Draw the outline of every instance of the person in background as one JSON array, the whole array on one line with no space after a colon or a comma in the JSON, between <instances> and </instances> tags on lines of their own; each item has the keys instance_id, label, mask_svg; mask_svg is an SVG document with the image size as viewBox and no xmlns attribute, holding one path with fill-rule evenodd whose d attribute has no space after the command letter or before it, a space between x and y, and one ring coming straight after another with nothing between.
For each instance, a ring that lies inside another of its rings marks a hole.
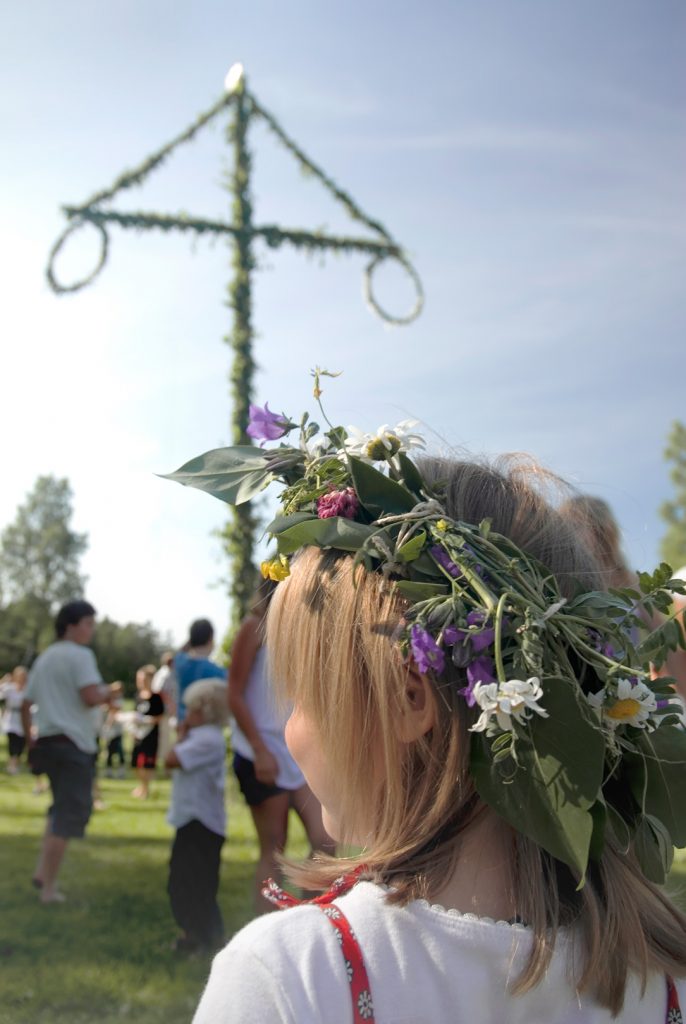
<instances>
[{"instance_id":1,"label":"person in background","mask_svg":"<svg viewBox=\"0 0 686 1024\"><path fill-rule=\"evenodd\" d=\"M139 782L132 792L132 796L139 799L148 799L150 783L156 767L159 736L159 724L164 712L164 706L160 694L152 694L151 685L156 669L154 665L145 665L138 669L136 675L137 694L133 727L134 741L131 762Z\"/></svg>"},{"instance_id":2,"label":"person in background","mask_svg":"<svg viewBox=\"0 0 686 1024\"><path fill-rule=\"evenodd\" d=\"M171 721L176 715L176 679L172 668L174 659L173 652L167 651L162 654L160 667L153 678L151 688L153 693L159 694L163 702L164 708L164 713L159 725L158 757L163 764L171 746Z\"/></svg>"},{"instance_id":3,"label":"person in background","mask_svg":"<svg viewBox=\"0 0 686 1024\"><path fill-rule=\"evenodd\" d=\"M116 681L111 684L112 700L103 728L103 738L107 746L106 770L105 775L109 778L114 778L114 766L115 758L118 762L117 778L125 778L125 758L123 748L123 726L120 715L123 710L123 685L120 681Z\"/></svg>"},{"instance_id":4,"label":"person in background","mask_svg":"<svg viewBox=\"0 0 686 1024\"><path fill-rule=\"evenodd\" d=\"M621 533L619 525L608 503L600 498L588 495L575 495L561 506L560 512L577 525L583 539L600 565L603 572L597 588L637 588L638 576L629 567L621 545ZM686 699L686 651L681 648L671 652L656 674L672 676L676 682L676 689L682 699ZM664 622L664 617L656 612L652 616L642 615L648 625L655 630Z\"/></svg>"},{"instance_id":5,"label":"person in background","mask_svg":"<svg viewBox=\"0 0 686 1024\"><path fill-rule=\"evenodd\" d=\"M92 717L92 708L112 701L111 689L103 683L93 652L89 648L95 629L95 608L85 600L79 600L63 605L55 620L56 641L38 657L31 670L22 705L22 725L29 744L29 759L35 771L47 774L54 800L48 811L45 833L32 881L40 893L40 901L46 904L62 902L65 898L57 883L59 871L70 840L83 837L92 809L93 761L97 750ZM31 737L31 707L36 704L37 740Z\"/></svg>"},{"instance_id":6,"label":"person in background","mask_svg":"<svg viewBox=\"0 0 686 1024\"><path fill-rule=\"evenodd\" d=\"M173 669L176 679L177 711L177 720L180 724L185 716L184 693L188 686L202 678L218 678L226 683L227 671L210 659L214 646L214 628L208 619L198 619L191 624L187 644L174 656Z\"/></svg>"},{"instance_id":7,"label":"person in background","mask_svg":"<svg viewBox=\"0 0 686 1024\"><path fill-rule=\"evenodd\" d=\"M0 683L0 700L4 700L5 708L2 720L2 728L8 739L8 754L7 773L14 776L19 770L19 763L26 744L26 739L22 722L21 710L28 673L27 669L23 666L17 666L13 670L9 679Z\"/></svg>"},{"instance_id":8,"label":"person in background","mask_svg":"<svg viewBox=\"0 0 686 1024\"><path fill-rule=\"evenodd\" d=\"M264 878L280 874L279 858L287 843L289 810L292 806L303 822L312 851L334 851L334 845L323 825L320 804L309 788L300 769L287 749L283 730L290 710L276 701L267 671L264 625L267 612L277 584L269 579L262 579L254 596L250 612L239 628L232 651L229 679L229 707L236 723L232 729L233 769L253 819L259 843L259 857L254 878L254 904L257 914L275 909L260 892Z\"/></svg>"},{"instance_id":9,"label":"person in background","mask_svg":"<svg viewBox=\"0 0 686 1024\"><path fill-rule=\"evenodd\" d=\"M220 679L201 679L191 684L185 691L186 715L179 729L179 740L166 757L166 767L173 770L172 796L167 820L177 830L172 848L167 889L174 918L183 932L174 945L177 952L191 952L199 948L209 950L218 948L223 942L223 920L217 901L221 852L226 830L226 815L224 797L226 766L226 747L223 730L228 717L225 686Z\"/></svg>"}]
</instances>

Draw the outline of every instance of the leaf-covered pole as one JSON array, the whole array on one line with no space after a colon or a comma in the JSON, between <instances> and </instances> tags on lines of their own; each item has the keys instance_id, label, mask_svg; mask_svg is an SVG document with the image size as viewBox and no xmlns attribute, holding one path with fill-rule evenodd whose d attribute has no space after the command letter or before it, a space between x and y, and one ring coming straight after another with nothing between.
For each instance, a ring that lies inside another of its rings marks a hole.
<instances>
[{"instance_id":1,"label":"leaf-covered pole","mask_svg":"<svg viewBox=\"0 0 686 1024\"><path fill-rule=\"evenodd\" d=\"M252 318L251 272L254 267L252 209L250 190L251 159L247 144L247 134L250 118L244 77L237 87L232 119L228 125L227 138L233 150L233 171L227 184L232 197L232 225L235 231L232 241L232 266L233 276L228 289L228 306L233 312L233 329L224 339L232 350L233 360L230 375L232 411L231 434L233 443L239 445L252 443L246 432L249 418L249 405L252 398L255 366L252 349L253 332ZM223 531L222 536L231 567L229 589L231 617L227 640L231 638L246 613L255 582L253 551L256 522L250 503L231 507L229 521Z\"/></svg>"},{"instance_id":2,"label":"leaf-covered pole","mask_svg":"<svg viewBox=\"0 0 686 1024\"><path fill-rule=\"evenodd\" d=\"M188 233L208 237L226 236L232 247L233 278L229 286L227 303L233 314L232 330L224 339L234 352L230 375L232 406L231 434L234 445L251 443L246 433L254 374L251 287L251 274L255 266L254 245L256 239L273 249L286 245L301 251L323 253L363 254L369 257L363 276L363 293L369 307L386 323L397 325L409 323L419 315L424 301L421 282L405 250L379 221L366 214L355 200L307 155L248 90L241 65L234 65L227 76L224 95L184 130L134 168L119 175L110 187L98 191L82 203L62 206L69 223L50 251L46 274L49 285L58 294L73 293L92 283L106 264L109 254L108 228L112 225L125 229ZM228 112L231 117L227 133L235 161L226 186L233 199L231 217L225 221L195 216L186 212L123 211L113 209L108 203L119 193L141 185L179 146L192 141L205 124ZM250 192L251 159L247 143L247 131L252 118L261 118L306 174L320 183L356 222L372 231L372 237L333 235L326 231L254 223ZM254 584L253 547L256 519L249 505L245 504L232 510L230 522L220 534L231 564L231 624L226 643L230 641L237 624L245 614ZM373 292L373 274L381 263L388 260L398 263L409 277L417 295L412 309L403 316L393 316L381 307ZM94 230L99 238L100 249L94 269L83 278L66 285L58 279L55 264L68 241L83 228Z\"/></svg>"}]
</instances>

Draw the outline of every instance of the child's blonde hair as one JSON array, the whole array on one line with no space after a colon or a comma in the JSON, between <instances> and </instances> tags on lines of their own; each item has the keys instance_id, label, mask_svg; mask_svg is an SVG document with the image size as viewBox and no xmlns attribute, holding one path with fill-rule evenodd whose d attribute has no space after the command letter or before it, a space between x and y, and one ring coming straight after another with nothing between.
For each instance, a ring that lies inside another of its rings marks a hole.
<instances>
[{"instance_id":1,"label":"child's blonde hair","mask_svg":"<svg viewBox=\"0 0 686 1024\"><path fill-rule=\"evenodd\" d=\"M347 839L365 837L365 851L346 866L367 865L370 876L393 887L387 899L404 904L417 897L433 898L459 859L461 837L485 808L476 792L469 769L470 735L475 713L458 694L459 681L435 689L436 725L416 743L405 743L397 730L409 672L394 644L394 634L407 606L379 574L353 571L352 557L308 548L294 560L291 576L279 586L268 617L267 635L272 671L288 697L313 720L333 776L345 781L340 818ZM528 963L514 985L515 993L533 987L545 977L559 926L576 924L583 938L584 958L575 982L616 1014L621 1008L629 969L644 978L653 970L676 975L686 974L686 918L643 876L632 855L607 846L600 863L590 867L585 886L578 893L572 872L529 839L503 825L510 835L512 891L517 912L532 927L534 939ZM475 523L490 517L494 530L507 536L553 571L564 594L597 584L603 573L572 521L555 509L545 496L564 497L564 484L532 463L509 457L492 466L464 461L422 460L421 473L431 487L441 480L450 518ZM341 860L323 859L305 865L293 876L310 889L329 884L341 871Z\"/></svg>"},{"instance_id":2,"label":"child's blonde hair","mask_svg":"<svg viewBox=\"0 0 686 1024\"><path fill-rule=\"evenodd\" d=\"M215 678L207 678L198 680L188 686L183 695L184 703L187 711L200 710L205 724L224 726L228 720L227 686Z\"/></svg>"}]
</instances>

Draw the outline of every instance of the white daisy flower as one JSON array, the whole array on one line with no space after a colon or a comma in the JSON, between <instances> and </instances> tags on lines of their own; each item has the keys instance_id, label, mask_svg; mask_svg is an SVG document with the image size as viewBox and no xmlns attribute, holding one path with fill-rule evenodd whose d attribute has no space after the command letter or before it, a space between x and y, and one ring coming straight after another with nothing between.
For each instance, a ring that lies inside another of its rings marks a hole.
<instances>
[{"instance_id":1,"label":"white daisy flower","mask_svg":"<svg viewBox=\"0 0 686 1024\"><path fill-rule=\"evenodd\" d=\"M405 420L393 427L386 424L380 426L375 434L366 433L353 426L348 428L348 436L344 442L344 452L368 462L390 461L400 452L407 452L415 448L424 449L425 442L421 435L416 433L412 430L418 423L414 420Z\"/></svg>"},{"instance_id":2,"label":"white daisy flower","mask_svg":"<svg viewBox=\"0 0 686 1024\"><path fill-rule=\"evenodd\" d=\"M538 701L544 694L538 677L532 677L525 681L515 679L500 683L496 682L485 684L477 682L472 692L476 703L481 709L481 715L470 731L494 731L494 724L490 721L495 716L499 730L503 732L511 731L513 718L520 723L525 722L533 711L542 717L548 717L548 712L538 705Z\"/></svg>"},{"instance_id":3,"label":"white daisy flower","mask_svg":"<svg viewBox=\"0 0 686 1024\"><path fill-rule=\"evenodd\" d=\"M612 730L622 725L629 725L639 728L647 728L650 732L660 724L660 717L654 717L657 707L657 699L652 690L645 684L639 681L633 682L628 679L618 679L616 693L604 688L597 693L589 695L587 699L591 706L601 710L605 721Z\"/></svg>"}]
</instances>

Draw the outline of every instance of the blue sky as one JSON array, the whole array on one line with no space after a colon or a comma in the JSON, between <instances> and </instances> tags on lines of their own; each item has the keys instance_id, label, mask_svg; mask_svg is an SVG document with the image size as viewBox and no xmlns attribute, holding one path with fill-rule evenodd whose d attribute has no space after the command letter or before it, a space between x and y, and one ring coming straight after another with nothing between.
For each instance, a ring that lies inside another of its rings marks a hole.
<instances>
[{"instance_id":1,"label":"blue sky","mask_svg":"<svg viewBox=\"0 0 686 1024\"><path fill-rule=\"evenodd\" d=\"M334 419L369 429L413 414L436 449L461 444L476 452L529 451L575 484L610 500L620 520L630 561L640 567L656 561L662 525L656 510L671 491L662 452L671 421L684 415L684 281L686 274L686 8L679 2L509 0L407 4L250 3L36 2L5 7L0 57L2 243L0 250L4 442L0 526L7 523L39 473L67 475L75 491L75 525L90 534L89 594L101 613L123 620L150 621L180 641L190 619L208 614L222 630L228 618L221 588L210 585L226 571L211 531L224 521L220 503L154 477L228 438L229 311L224 306L230 255L226 245L110 229L110 261L93 286L72 296L53 296L43 278L47 254L64 225L59 204L83 201L177 133L219 97L228 66L242 60L250 87L306 152L405 246L422 276L427 308L413 326L389 330L368 312L361 297L362 258L311 260L290 251L260 249L254 288L258 400L295 414L310 403L309 368L316 363L345 371L325 394ZM116 207L227 216L230 199L220 186L230 155L218 122L161 168L145 186L115 199ZM355 227L316 183L304 179L263 128L252 129L256 220L348 232ZM380 300L401 313L412 298L399 274L379 274ZM61 273L89 269L93 253L85 235L65 252Z\"/></svg>"}]
</instances>

